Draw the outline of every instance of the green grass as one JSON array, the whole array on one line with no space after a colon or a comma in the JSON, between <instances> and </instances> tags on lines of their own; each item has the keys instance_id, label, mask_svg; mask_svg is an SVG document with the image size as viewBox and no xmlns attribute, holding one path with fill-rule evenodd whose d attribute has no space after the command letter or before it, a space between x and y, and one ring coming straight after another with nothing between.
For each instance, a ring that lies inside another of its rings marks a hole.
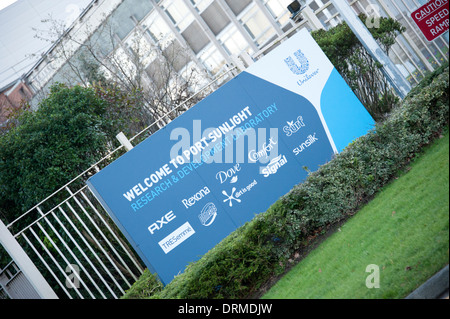
<instances>
[{"instance_id":1,"label":"green grass","mask_svg":"<svg viewBox=\"0 0 450 319\"><path fill-rule=\"evenodd\" d=\"M449 133L437 141L412 163L410 170L388 185L370 202L289 272L262 297L269 299L312 298L316 299L323 298L329 299L340 298L350 299L357 298L403 298L419 286L448 263L449 255ZM366 278L371 274L366 272L366 267L370 264L378 265L380 270L380 288L367 289Z\"/></svg>"}]
</instances>

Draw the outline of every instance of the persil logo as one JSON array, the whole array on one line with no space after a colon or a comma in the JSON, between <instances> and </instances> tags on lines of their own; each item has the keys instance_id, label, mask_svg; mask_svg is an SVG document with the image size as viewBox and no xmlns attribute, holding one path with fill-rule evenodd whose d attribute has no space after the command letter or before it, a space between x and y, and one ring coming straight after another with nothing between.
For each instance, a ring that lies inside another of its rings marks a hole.
<instances>
[{"instance_id":1,"label":"persil logo","mask_svg":"<svg viewBox=\"0 0 450 319\"><path fill-rule=\"evenodd\" d=\"M279 155L279 156L271 160L271 161L266 167L262 168L261 173L264 177L268 177L269 176L277 173L280 168L286 164L287 164L287 160L286 156L282 155Z\"/></svg>"},{"instance_id":2,"label":"persil logo","mask_svg":"<svg viewBox=\"0 0 450 319\"><path fill-rule=\"evenodd\" d=\"M206 227L210 226L215 220L217 216L217 209L214 203L209 203L205 205L200 214L198 217L202 225Z\"/></svg>"},{"instance_id":3,"label":"persil logo","mask_svg":"<svg viewBox=\"0 0 450 319\"><path fill-rule=\"evenodd\" d=\"M296 75L301 75L305 73L309 70L309 62L308 60L302 52L301 50L294 51L294 55L299 64L296 63L292 57L292 56L287 57L284 61L292 72Z\"/></svg>"}]
</instances>

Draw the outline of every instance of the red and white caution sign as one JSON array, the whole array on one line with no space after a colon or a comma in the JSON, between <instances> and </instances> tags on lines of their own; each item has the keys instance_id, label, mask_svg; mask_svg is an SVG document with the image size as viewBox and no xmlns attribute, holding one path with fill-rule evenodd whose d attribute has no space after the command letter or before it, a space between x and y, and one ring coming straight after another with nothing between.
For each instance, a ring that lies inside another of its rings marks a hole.
<instances>
[{"instance_id":1,"label":"red and white caution sign","mask_svg":"<svg viewBox=\"0 0 450 319\"><path fill-rule=\"evenodd\" d=\"M431 0L426 4L419 8L410 15L420 29L428 41L432 41L449 30L449 0Z\"/></svg>"}]
</instances>

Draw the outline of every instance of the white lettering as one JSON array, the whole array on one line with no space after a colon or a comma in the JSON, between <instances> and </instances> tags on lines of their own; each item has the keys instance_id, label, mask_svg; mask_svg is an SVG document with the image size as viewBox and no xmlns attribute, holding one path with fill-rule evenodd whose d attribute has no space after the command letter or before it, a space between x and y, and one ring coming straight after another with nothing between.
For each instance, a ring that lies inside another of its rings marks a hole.
<instances>
[{"instance_id":1,"label":"white lettering","mask_svg":"<svg viewBox=\"0 0 450 319\"><path fill-rule=\"evenodd\" d=\"M199 201L203 199L204 197L210 193L210 191L208 187L204 187L204 188L188 199L183 199L182 202L184 205L186 209L194 205Z\"/></svg>"},{"instance_id":2,"label":"white lettering","mask_svg":"<svg viewBox=\"0 0 450 319\"><path fill-rule=\"evenodd\" d=\"M173 214L173 211L171 211L165 215L159 220L158 220L154 223L148 227L148 229L153 236L154 232L159 230L162 229L165 224L167 224L176 218L176 215Z\"/></svg>"}]
</instances>

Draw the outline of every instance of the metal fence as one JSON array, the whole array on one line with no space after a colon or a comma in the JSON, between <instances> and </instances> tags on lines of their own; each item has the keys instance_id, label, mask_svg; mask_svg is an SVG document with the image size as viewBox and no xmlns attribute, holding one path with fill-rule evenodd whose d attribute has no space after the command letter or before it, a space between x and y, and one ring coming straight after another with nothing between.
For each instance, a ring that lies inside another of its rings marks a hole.
<instances>
[{"instance_id":1,"label":"metal fence","mask_svg":"<svg viewBox=\"0 0 450 319\"><path fill-rule=\"evenodd\" d=\"M120 298L142 274L145 266L118 229L105 210L84 182L91 176L126 152L124 147L120 146L28 211L11 222L6 227L33 261L59 298L82 299L111 299ZM233 77L237 68L232 68L205 86L201 90L129 140L136 144L147 137L151 132L163 127L170 120L172 113L185 109L191 99L202 93L209 93L213 87ZM0 294L8 298L6 291L0 289Z\"/></svg>"},{"instance_id":2,"label":"metal fence","mask_svg":"<svg viewBox=\"0 0 450 319\"><path fill-rule=\"evenodd\" d=\"M34 288L21 270L12 259L3 269L0 266L0 299L38 299L41 297L38 293Z\"/></svg>"},{"instance_id":3,"label":"metal fence","mask_svg":"<svg viewBox=\"0 0 450 319\"><path fill-rule=\"evenodd\" d=\"M99 202L83 182L125 152L122 145L103 158L21 216L6 226L27 253L60 298L119 298L138 279L145 267ZM398 36L390 54L391 58L412 85L417 84L426 74L448 60L448 35L429 43L409 18L409 14L420 5L417 0L379 0L370 3L365 0L348 1L356 12L369 14L370 5L375 3L381 16L388 16L396 19L408 28L406 32ZM306 19L289 33L304 27L316 29L319 23L326 27L330 27L342 22L339 14L332 6L331 2L324 1L323 5L317 8L310 5L315 17L313 22ZM129 140L136 144L150 134L150 130L155 131L169 122L171 113L185 106L186 101ZM205 86L200 92L209 92L217 83L232 76L235 69L231 69L214 81ZM254 56L263 55L280 43L280 38ZM0 287L0 297L8 297L6 290ZM12 262L6 269L16 269Z\"/></svg>"}]
</instances>

